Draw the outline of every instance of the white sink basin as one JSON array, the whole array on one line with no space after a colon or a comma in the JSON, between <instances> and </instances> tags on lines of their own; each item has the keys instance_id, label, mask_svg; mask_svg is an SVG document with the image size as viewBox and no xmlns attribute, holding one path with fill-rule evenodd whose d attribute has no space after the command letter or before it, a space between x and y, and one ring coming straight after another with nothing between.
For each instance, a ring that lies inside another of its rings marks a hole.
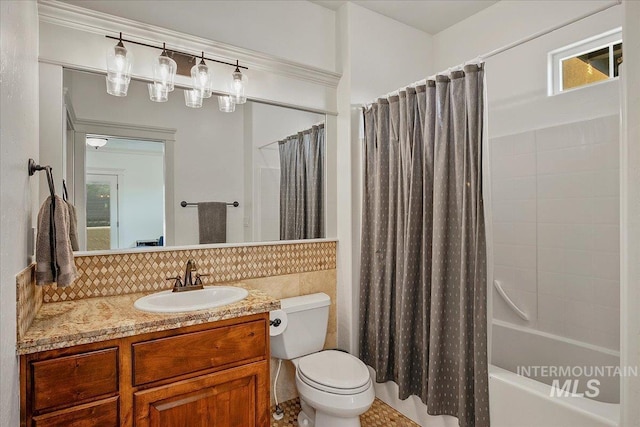
<instances>
[{"instance_id":1,"label":"white sink basin","mask_svg":"<svg viewBox=\"0 0 640 427\"><path fill-rule=\"evenodd\" d=\"M248 295L248 291L241 288L229 286L208 286L203 289L179 292L163 291L142 297L135 301L134 307L142 311L166 313L184 312L207 309L231 304L245 299Z\"/></svg>"}]
</instances>

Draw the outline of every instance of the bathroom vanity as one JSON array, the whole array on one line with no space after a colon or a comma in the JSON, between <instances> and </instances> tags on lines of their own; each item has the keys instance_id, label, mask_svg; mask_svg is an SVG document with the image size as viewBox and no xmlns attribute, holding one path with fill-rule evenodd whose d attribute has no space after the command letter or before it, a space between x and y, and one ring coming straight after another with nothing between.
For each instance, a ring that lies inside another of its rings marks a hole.
<instances>
[{"instance_id":1,"label":"bathroom vanity","mask_svg":"<svg viewBox=\"0 0 640 427\"><path fill-rule=\"evenodd\" d=\"M265 427L269 425L269 311L279 307L279 302L251 289L248 298L232 305L194 312L167 314L148 313L135 310L131 304L141 294L134 294L47 304L42 307L19 347L21 367L21 425L42 427L75 426L224 426Z\"/></svg>"}]
</instances>

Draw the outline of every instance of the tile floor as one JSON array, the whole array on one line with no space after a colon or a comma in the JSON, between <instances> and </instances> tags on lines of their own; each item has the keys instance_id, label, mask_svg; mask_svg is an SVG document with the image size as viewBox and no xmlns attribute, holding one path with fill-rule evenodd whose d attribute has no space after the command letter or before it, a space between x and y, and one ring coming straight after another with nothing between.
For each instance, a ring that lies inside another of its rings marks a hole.
<instances>
[{"instance_id":1,"label":"tile floor","mask_svg":"<svg viewBox=\"0 0 640 427\"><path fill-rule=\"evenodd\" d=\"M371 408L364 414L360 417L361 421L362 427L419 427L418 425L378 399L375 400ZM292 399L281 404L285 414L283 419L278 421L272 419L271 423L271 427L298 427L297 421L297 417L300 407L298 399Z\"/></svg>"}]
</instances>

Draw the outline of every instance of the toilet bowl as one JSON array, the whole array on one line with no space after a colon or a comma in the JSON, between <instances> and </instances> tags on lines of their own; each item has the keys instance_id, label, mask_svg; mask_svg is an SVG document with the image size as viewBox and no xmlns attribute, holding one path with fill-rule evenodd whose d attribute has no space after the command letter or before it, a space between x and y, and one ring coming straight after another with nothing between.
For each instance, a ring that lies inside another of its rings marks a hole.
<instances>
[{"instance_id":1,"label":"toilet bowl","mask_svg":"<svg viewBox=\"0 0 640 427\"><path fill-rule=\"evenodd\" d=\"M355 357L347 353L333 350L326 350L306 356L293 361L296 368L296 385L301 401L302 410L298 417L299 426L318 427L360 427L359 416L370 408L375 398L374 388L366 365Z\"/></svg>"},{"instance_id":2,"label":"toilet bowl","mask_svg":"<svg viewBox=\"0 0 640 427\"><path fill-rule=\"evenodd\" d=\"M364 363L357 358L345 352L333 350L322 350L326 335L330 301L328 295L320 293L303 296L281 299L281 307L288 319L286 328L278 335L271 337L271 357L292 361L296 368L295 379L302 409L298 416L298 425L302 427L361 427L359 416L370 408L375 398L374 390L368 369Z\"/></svg>"}]
</instances>

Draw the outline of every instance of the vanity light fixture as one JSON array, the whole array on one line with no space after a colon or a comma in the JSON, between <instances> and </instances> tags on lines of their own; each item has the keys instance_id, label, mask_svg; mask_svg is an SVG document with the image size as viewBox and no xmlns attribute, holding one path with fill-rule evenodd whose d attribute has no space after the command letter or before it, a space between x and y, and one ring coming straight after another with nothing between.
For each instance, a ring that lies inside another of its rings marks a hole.
<instances>
[{"instance_id":1,"label":"vanity light fixture","mask_svg":"<svg viewBox=\"0 0 640 427\"><path fill-rule=\"evenodd\" d=\"M88 137L90 138L86 138L86 144L97 149L106 145L109 139L105 138L93 137Z\"/></svg>"},{"instance_id":2,"label":"vanity light fixture","mask_svg":"<svg viewBox=\"0 0 640 427\"><path fill-rule=\"evenodd\" d=\"M242 104L246 103L247 99L245 92L248 80L247 76L242 73L237 60L235 70L232 74L232 81L230 91L231 101L236 104Z\"/></svg>"},{"instance_id":3,"label":"vanity light fixture","mask_svg":"<svg viewBox=\"0 0 640 427\"><path fill-rule=\"evenodd\" d=\"M231 96L227 95L218 96L219 109L220 111L230 113L235 111L235 105L236 105L233 101Z\"/></svg>"},{"instance_id":4,"label":"vanity light fixture","mask_svg":"<svg viewBox=\"0 0 640 427\"><path fill-rule=\"evenodd\" d=\"M169 94L168 86L156 83L148 83L148 88L149 92L150 100L154 102L164 102L168 101L168 92Z\"/></svg>"},{"instance_id":5,"label":"vanity light fixture","mask_svg":"<svg viewBox=\"0 0 640 427\"><path fill-rule=\"evenodd\" d=\"M120 33L116 46L107 52L107 74L106 78L107 92L114 96L126 97L131 77L131 71L133 60L133 54L126 49L123 43L122 33Z\"/></svg>"},{"instance_id":6,"label":"vanity light fixture","mask_svg":"<svg viewBox=\"0 0 640 427\"><path fill-rule=\"evenodd\" d=\"M202 93L200 90L194 89L189 90L185 89L184 91L185 103L187 107L194 108L201 108L203 100Z\"/></svg>"},{"instance_id":7,"label":"vanity light fixture","mask_svg":"<svg viewBox=\"0 0 640 427\"><path fill-rule=\"evenodd\" d=\"M204 52L202 52L201 58L199 63L195 65L191 68L192 86L194 90L200 91L202 98L210 98L212 95L212 85L213 77L211 72L209 68L206 64L204 60Z\"/></svg>"},{"instance_id":8,"label":"vanity light fixture","mask_svg":"<svg viewBox=\"0 0 640 427\"><path fill-rule=\"evenodd\" d=\"M242 104L247 101L246 90L248 79L240 70L249 68L240 65L238 60L234 63L210 58L205 56L204 51L197 55L167 48L165 43L159 46L123 38L121 32L118 37L106 35L107 38L118 40L116 47L107 54L107 90L109 94L117 96L126 96L131 77L132 55L124 46L123 42L130 43L162 51L153 64L153 83L148 84L149 95L151 100L155 102L166 102L168 98L168 93L174 90L175 78L177 73L188 76L189 69L193 88L184 90L185 102L188 107L195 108L201 108L203 98L211 98L213 91L213 72L204 60L235 67L228 89L228 95L218 96L220 112L233 112L236 104ZM174 57L179 61L179 66Z\"/></svg>"},{"instance_id":9,"label":"vanity light fixture","mask_svg":"<svg viewBox=\"0 0 640 427\"><path fill-rule=\"evenodd\" d=\"M154 83L166 86L169 92L174 91L174 82L177 70L177 64L173 59L168 56L165 43L163 43L162 53L156 59L153 65L153 69Z\"/></svg>"}]
</instances>

